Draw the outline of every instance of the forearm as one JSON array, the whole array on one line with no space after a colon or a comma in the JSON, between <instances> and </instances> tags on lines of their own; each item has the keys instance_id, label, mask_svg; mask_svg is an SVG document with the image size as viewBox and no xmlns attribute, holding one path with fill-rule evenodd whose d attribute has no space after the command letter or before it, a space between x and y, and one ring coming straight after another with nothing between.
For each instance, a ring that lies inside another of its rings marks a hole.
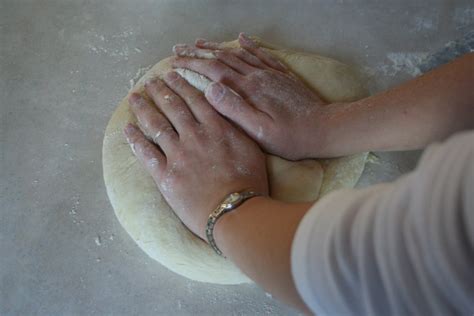
<instances>
[{"instance_id":1,"label":"forearm","mask_svg":"<svg viewBox=\"0 0 474 316\"><path fill-rule=\"evenodd\" d=\"M290 261L292 241L298 225L311 204L307 203L289 204L263 197L257 197L249 200L235 210L223 216L216 225L214 234L218 245L225 255L232 261L246 274L266 291L285 302L296 307L302 311L309 312L296 290L292 277Z\"/></svg>"},{"instance_id":2,"label":"forearm","mask_svg":"<svg viewBox=\"0 0 474 316\"><path fill-rule=\"evenodd\" d=\"M442 140L457 131L474 128L474 54L470 53L426 74L385 92L352 103L328 105L324 111L320 120L318 145L312 147L318 151L311 156L326 157L337 156L366 151L405 150L422 148L432 142Z\"/></svg>"}]
</instances>

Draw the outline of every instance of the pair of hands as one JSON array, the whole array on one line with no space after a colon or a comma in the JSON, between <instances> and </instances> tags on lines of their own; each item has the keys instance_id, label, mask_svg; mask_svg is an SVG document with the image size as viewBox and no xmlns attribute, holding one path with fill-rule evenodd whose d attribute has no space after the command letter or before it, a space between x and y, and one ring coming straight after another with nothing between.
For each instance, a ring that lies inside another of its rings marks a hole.
<instances>
[{"instance_id":1,"label":"pair of hands","mask_svg":"<svg viewBox=\"0 0 474 316\"><path fill-rule=\"evenodd\" d=\"M166 200L187 227L205 241L205 227L209 214L228 193L249 189L268 196L268 185L264 154L261 149L288 159L305 159L307 149L302 142L315 124L315 120L324 103L319 96L307 87L278 60L263 50L252 40L241 33L239 37L240 48L224 48L221 44L198 39L194 46L176 45L173 50L177 56L172 61L173 68L185 68L204 75L214 82L206 89L205 95L190 85L174 71L167 73L162 80L156 78L145 84L145 90L151 101L138 94L132 94L129 99L131 109L138 119L139 127L129 124L124 131L133 152L151 175Z\"/></svg>"}]
</instances>

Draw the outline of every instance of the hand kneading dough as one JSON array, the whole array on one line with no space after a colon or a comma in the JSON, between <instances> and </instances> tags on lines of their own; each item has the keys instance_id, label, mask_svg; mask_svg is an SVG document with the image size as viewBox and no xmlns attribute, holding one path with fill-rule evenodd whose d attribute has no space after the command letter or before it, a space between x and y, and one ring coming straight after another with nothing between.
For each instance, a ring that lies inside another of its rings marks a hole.
<instances>
[{"instance_id":1,"label":"hand kneading dough","mask_svg":"<svg viewBox=\"0 0 474 316\"><path fill-rule=\"evenodd\" d=\"M151 257L169 269L188 278L199 281L222 284L235 284L252 282L233 263L219 256L203 241L187 230L163 198L152 179L141 166L127 144L122 131L127 122L136 122L130 110L126 95L113 115L106 129L103 145L103 161L104 179L110 201L121 224L140 247ZM363 171L367 153L335 159L290 162L274 156L267 156L271 193L274 198L286 201L313 201L329 191L345 187L353 187ZM334 60L314 55L287 51L262 43L268 51L280 58L311 87L328 101L352 101L366 96L366 91L349 67ZM129 93L136 91L143 92L145 80L161 75L171 69L168 59L164 59L151 68ZM203 90L209 81L205 77L186 70L179 71L193 85ZM238 47L238 42L228 42L229 47Z\"/></svg>"}]
</instances>

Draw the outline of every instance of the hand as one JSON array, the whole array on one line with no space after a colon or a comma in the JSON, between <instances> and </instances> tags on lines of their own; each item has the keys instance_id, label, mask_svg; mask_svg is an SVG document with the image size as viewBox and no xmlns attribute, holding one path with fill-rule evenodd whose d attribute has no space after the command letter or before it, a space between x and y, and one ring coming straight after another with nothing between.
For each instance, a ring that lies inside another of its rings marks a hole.
<instances>
[{"instance_id":1,"label":"hand","mask_svg":"<svg viewBox=\"0 0 474 316\"><path fill-rule=\"evenodd\" d=\"M172 62L172 67L189 69L204 75L216 83L211 84L206 91L205 95L210 104L219 112L242 128L268 152L289 159L298 159L307 158L311 156L318 137L322 137L322 132L317 119L321 117L322 106L326 104L320 97L293 74L289 70L284 64L262 49L253 41L241 33L239 37L240 48L226 48L221 44L207 41L200 39L196 41L196 48L185 45L176 45L173 50L177 56Z\"/></svg>"},{"instance_id":2,"label":"hand","mask_svg":"<svg viewBox=\"0 0 474 316\"><path fill-rule=\"evenodd\" d=\"M229 193L249 189L265 195L269 194L265 164L265 156L256 143L219 115L207 101L202 93L191 86L175 72L170 72L164 76L165 83L157 78L146 84L146 93L152 101L138 94L132 94L129 100L131 110L136 115L140 129L130 123L125 129L126 137L136 156L153 178L165 199L185 225L193 232L205 240L205 227L209 215Z\"/></svg>"}]
</instances>

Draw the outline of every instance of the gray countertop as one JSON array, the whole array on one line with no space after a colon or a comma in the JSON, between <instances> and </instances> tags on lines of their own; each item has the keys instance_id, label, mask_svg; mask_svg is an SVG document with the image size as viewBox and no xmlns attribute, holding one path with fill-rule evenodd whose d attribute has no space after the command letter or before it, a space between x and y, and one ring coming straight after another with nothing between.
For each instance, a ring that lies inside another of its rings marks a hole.
<instances>
[{"instance_id":1,"label":"gray countertop","mask_svg":"<svg viewBox=\"0 0 474 316\"><path fill-rule=\"evenodd\" d=\"M102 179L101 152L103 133L108 119L121 98L127 93L131 80L136 80L144 68L169 55L172 45L179 42L192 43L198 36L220 41L234 39L240 30L286 47L322 54L358 66L372 92L377 92L418 74L417 64L429 53L436 51L474 27L474 6L472 1L372 1L117 1L42 1L0 0L0 300L0 315L54 314L219 315L291 315L297 313L254 285L224 286L197 283L176 275L147 257L133 242L119 224L108 201ZM359 185L393 179L413 168L420 153L383 153L377 163L369 165Z\"/></svg>"}]
</instances>

